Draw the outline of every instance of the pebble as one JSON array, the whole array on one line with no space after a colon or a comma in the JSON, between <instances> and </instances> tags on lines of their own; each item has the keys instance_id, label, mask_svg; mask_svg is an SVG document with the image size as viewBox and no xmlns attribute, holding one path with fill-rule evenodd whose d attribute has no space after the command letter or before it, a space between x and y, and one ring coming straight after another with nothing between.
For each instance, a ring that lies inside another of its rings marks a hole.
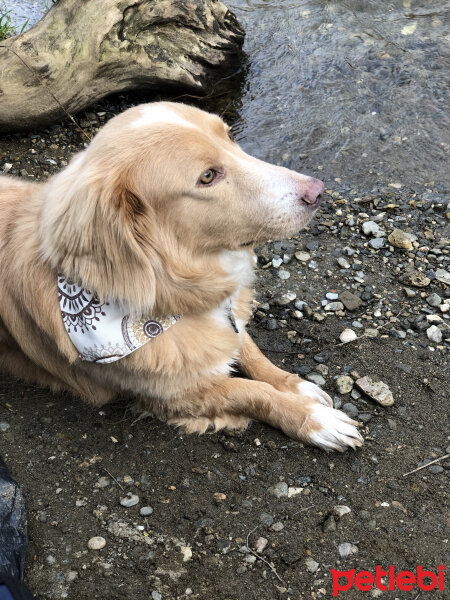
<instances>
[{"instance_id":1,"label":"pebble","mask_svg":"<svg viewBox=\"0 0 450 600\"><path fill-rule=\"evenodd\" d=\"M284 528L284 526L282 522L275 522L270 528L272 531L279 532L283 530Z\"/></svg>"},{"instance_id":2,"label":"pebble","mask_svg":"<svg viewBox=\"0 0 450 600\"><path fill-rule=\"evenodd\" d=\"M335 531L337 529L336 522L333 516L331 515L323 522L322 527L323 532L326 533L331 531Z\"/></svg>"},{"instance_id":3,"label":"pebble","mask_svg":"<svg viewBox=\"0 0 450 600\"><path fill-rule=\"evenodd\" d=\"M447 284L445 285L450 285L450 272L444 269L437 269L435 273L436 279L442 283Z\"/></svg>"},{"instance_id":4,"label":"pebble","mask_svg":"<svg viewBox=\"0 0 450 600\"><path fill-rule=\"evenodd\" d=\"M370 240L369 243L370 247L371 247L374 249L380 249L384 247L385 243L385 238L381 237L377 237L375 238Z\"/></svg>"},{"instance_id":5,"label":"pebble","mask_svg":"<svg viewBox=\"0 0 450 600\"><path fill-rule=\"evenodd\" d=\"M344 308L344 306L342 302L329 302L325 307L325 311L330 311L334 312L345 309Z\"/></svg>"},{"instance_id":6,"label":"pebble","mask_svg":"<svg viewBox=\"0 0 450 600\"><path fill-rule=\"evenodd\" d=\"M356 380L356 386L373 400L383 406L390 406L394 404L394 400L393 395L388 386L383 381L374 382L370 376L365 376Z\"/></svg>"},{"instance_id":7,"label":"pebble","mask_svg":"<svg viewBox=\"0 0 450 600\"><path fill-rule=\"evenodd\" d=\"M288 484L285 482L278 482L278 483L268 489L269 493L277 498L286 497L288 496L288 490L289 492Z\"/></svg>"},{"instance_id":8,"label":"pebble","mask_svg":"<svg viewBox=\"0 0 450 600\"><path fill-rule=\"evenodd\" d=\"M151 600L162 600L162 596L158 591L154 590L151 594Z\"/></svg>"},{"instance_id":9,"label":"pebble","mask_svg":"<svg viewBox=\"0 0 450 600\"><path fill-rule=\"evenodd\" d=\"M259 519L261 523L269 527L273 524L274 520L274 517L267 513L263 512L259 515Z\"/></svg>"},{"instance_id":10,"label":"pebble","mask_svg":"<svg viewBox=\"0 0 450 600\"><path fill-rule=\"evenodd\" d=\"M312 557L307 557L305 560L305 566L307 571L311 573L315 573L318 569L319 567L319 563L315 561Z\"/></svg>"},{"instance_id":11,"label":"pebble","mask_svg":"<svg viewBox=\"0 0 450 600\"><path fill-rule=\"evenodd\" d=\"M321 375L317 373L310 373L306 375L306 379L319 386L319 387L324 385L325 384L325 380L322 375Z\"/></svg>"},{"instance_id":12,"label":"pebble","mask_svg":"<svg viewBox=\"0 0 450 600\"><path fill-rule=\"evenodd\" d=\"M441 465L435 464L428 467L428 469L429 471L434 474L439 474L443 472L444 470L444 469Z\"/></svg>"},{"instance_id":13,"label":"pebble","mask_svg":"<svg viewBox=\"0 0 450 600\"><path fill-rule=\"evenodd\" d=\"M99 550L105 547L106 545L106 539L100 536L96 536L91 538L90 538L87 545L90 550Z\"/></svg>"},{"instance_id":14,"label":"pebble","mask_svg":"<svg viewBox=\"0 0 450 600\"><path fill-rule=\"evenodd\" d=\"M301 252L301 251L295 253L295 258L300 262L307 262L311 259L311 255L307 252Z\"/></svg>"},{"instance_id":15,"label":"pebble","mask_svg":"<svg viewBox=\"0 0 450 600\"><path fill-rule=\"evenodd\" d=\"M326 294L326 299L330 300L331 301L337 300L339 298L339 294L335 292L329 292L327 293Z\"/></svg>"},{"instance_id":16,"label":"pebble","mask_svg":"<svg viewBox=\"0 0 450 600\"><path fill-rule=\"evenodd\" d=\"M435 325L431 325L426 331L427 336L429 340L434 342L439 344L442 340L442 333L440 329Z\"/></svg>"},{"instance_id":17,"label":"pebble","mask_svg":"<svg viewBox=\"0 0 450 600\"><path fill-rule=\"evenodd\" d=\"M279 268L283 262L283 260L281 257L277 257L272 259L272 266L275 268Z\"/></svg>"},{"instance_id":18,"label":"pebble","mask_svg":"<svg viewBox=\"0 0 450 600\"><path fill-rule=\"evenodd\" d=\"M278 328L278 324L277 320L273 318L269 318L266 322L265 327L267 330L275 330Z\"/></svg>"},{"instance_id":19,"label":"pebble","mask_svg":"<svg viewBox=\"0 0 450 600\"><path fill-rule=\"evenodd\" d=\"M99 478L95 485L95 487L101 489L106 487L110 485L110 481L109 478L103 476Z\"/></svg>"},{"instance_id":20,"label":"pebble","mask_svg":"<svg viewBox=\"0 0 450 600\"><path fill-rule=\"evenodd\" d=\"M351 329L347 328L342 331L339 337L340 341L345 344L356 340L357 338L357 334Z\"/></svg>"},{"instance_id":21,"label":"pebble","mask_svg":"<svg viewBox=\"0 0 450 600\"><path fill-rule=\"evenodd\" d=\"M411 285L415 287L425 287L429 285L431 281L423 272L409 265L405 270L403 274L399 278L399 282L407 285Z\"/></svg>"},{"instance_id":22,"label":"pebble","mask_svg":"<svg viewBox=\"0 0 450 600\"><path fill-rule=\"evenodd\" d=\"M361 306L362 302L361 298L355 294L347 290L346 290L340 294L340 300L344 305L347 310L351 311L355 311Z\"/></svg>"},{"instance_id":23,"label":"pebble","mask_svg":"<svg viewBox=\"0 0 450 600\"><path fill-rule=\"evenodd\" d=\"M362 224L362 228L363 232L366 236L381 237L386 234L385 233L376 222L372 221L367 221Z\"/></svg>"},{"instance_id":24,"label":"pebble","mask_svg":"<svg viewBox=\"0 0 450 600\"><path fill-rule=\"evenodd\" d=\"M337 260L338 265L342 268L345 269L349 269L351 266L349 262L343 257L338 257Z\"/></svg>"},{"instance_id":25,"label":"pebble","mask_svg":"<svg viewBox=\"0 0 450 600\"><path fill-rule=\"evenodd\" d=\"M432 293L426 298L426 302L431 306L433 307L437 307L441 305L442 300L440 296L436 293Z\"/></svg>"},{"instance_id":26,"label":"pebble","mask_svg":"<svg viewBox=\"0 0 450 600\"><path fill-rule=\"evenodd\" d=\"M406 233L399 229L395 229L388 235L388 240L391 245L397 248L404 249L412 249L413 245L410 234Z\"/></svg>"},{"instance_id":27,"label":"pebble","mask_svg":"<svg viewBox=\"0 0 450 600\"><path fill-rule=\"evenodd\" d=\"M344 543L339 544L338 549L339 555L340 553L341 558L346 558L352 555L353 555L357 554L359 550L357 546L348 542L344 542Z\"/></svg>"},{"instance_id":28,"label":"pebble","mask_svg":"<svg viewBox=\"0 0 450 600\"><path fill-rule=\"evenodd\" d=\"M8 431L9 428L10 430L10 424L6 422L0 422L0 432L4 432Z\"/></svg>"},{"instance_id":29,"label":"pebble","mask_svg":"<svg viewBox=\"0 0 450 600\"><path fill-rule=\"evenodd\" d=\"M405 287L404 289L403 287L404 292L406 296L406 297L411 298L415 297L417 294L417 292L409 288Z\"/></svg>"},{"instance_id":30,"label":"pebble","mask_svg":"<svg viewBox=\"0 0 450 600\"><path fill-rule=\"evenodd\" d=\"M351 510L348 506L344 505L337 505L333 508L333 512L335 516L339 519L346 514L350 513L352 511Z\"/></svg>"},{"instance_id":31,"label":"pebble","mask_svg":"<svg viewBox=\"0 0 450 600\"><path fill-rule=\"evenodd\" d=\"M329 356L329 352L325 351L323 351L317 354L313 357L316 362L322 364L328 361L330 354Z\"/></svg>"},{"instance_id":32,"label":"pebble","mask_svg":"<svg viewBox=\"0 0 450 600\"><path fill-rule=\"evenodd\" d=\"M288 271L284 270L279 270L278 273L279 278L283 280L286 280L290 278L290 274Z\"/></svg>"},{"instance_id":33,"label":"pebble","mask_svg":"<svg viewBox=\"0 0 450 600\"><path fill-rule=\"evenodd\" d=\"M267 539L263 537L259 537L256 541L254 545L255 550L259 553L263 552L266 547L268 543L268 541Z\"/></svg>"},{"instance_id":34,"label":"pebble","mask_svg":"<svg viewBox=\"0 0 450 600\"><path fill-rule=\"evenodd\" d=\"M145 517L151 515L153 512L153 508L150 506L144 506L139 511L141 516Z\"/></svg>"},{"instance_id":35,"label":"pebble","mask_svg":"<svg viewBox=\"0 0 450 600\"><path fill-rule=\"evenodd\" d=\"M348 402L343 405L342 410L351 418L355 418L358 414L358 408L352 403Z\"/></svg>"},{"instance_id":36,"label":"pebble","mask_svg":"<svg viewBox=\"0 0 450 600\"><path fill-rule=\"evenodd\" d=\"M125 507L128 508L132 507L138 504L139 502L139 498L136 494L128 493L126 497L120 499L120 504Z\"/></svg>"},{"instance_id":37,"label":"pebble","mask_svg":"<svg viewBox=\"0 0 450 600\"><path fill-rule=\"evenodd\" d=\"M335 381L335 386L337 390L340 394L348 394L352 390L354 382L352 378L347 375L342 375L337 377Z\"/></svg>"}]
</instances>

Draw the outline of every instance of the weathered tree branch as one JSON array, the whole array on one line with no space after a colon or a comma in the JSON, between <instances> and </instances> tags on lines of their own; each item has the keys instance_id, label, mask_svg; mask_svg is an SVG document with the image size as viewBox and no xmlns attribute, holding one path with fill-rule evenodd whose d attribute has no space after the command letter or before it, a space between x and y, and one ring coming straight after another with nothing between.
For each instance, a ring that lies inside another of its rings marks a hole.
<instances>
[{"instance_id":1,"label":"weathered tree branch","mask_svg":"<svg viewBox=\"0 0 450 600\"><path fill-rule=\"evenodd\" d=\"M218 0L60 0L33 28L21 35L6 40L0 44L0 132L25 130L48 125L82 109L111 93L134 89L157 90L178 87L204 94L214 82L228 74L234 66L244 39L244 33L233 14Z\"/></svg>"}]
</instances>

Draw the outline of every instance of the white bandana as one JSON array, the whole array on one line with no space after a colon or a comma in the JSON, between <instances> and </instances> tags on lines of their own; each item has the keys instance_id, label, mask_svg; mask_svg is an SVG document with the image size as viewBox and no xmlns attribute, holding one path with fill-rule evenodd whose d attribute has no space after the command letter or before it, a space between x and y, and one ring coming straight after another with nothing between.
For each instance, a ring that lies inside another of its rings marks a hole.
<instances>
[{"instance_id":1,"label":"white bandana","mask_svg":"<svg viewBox=\"0 0 450 600\"><path fill-rule=\"evenodd\" d=\"M102 302L90 291L59 275L58 280L58 295L61 312L65 328L72 342L80 353L79 357L85 361L101 363L110 363L120 359L134 351L162 333L179 320L180 316L169 316L163 319L157 320L146 318L132 318L128 315L124 314L124 310L118 302Z\"/></svg>"}]
</instances>

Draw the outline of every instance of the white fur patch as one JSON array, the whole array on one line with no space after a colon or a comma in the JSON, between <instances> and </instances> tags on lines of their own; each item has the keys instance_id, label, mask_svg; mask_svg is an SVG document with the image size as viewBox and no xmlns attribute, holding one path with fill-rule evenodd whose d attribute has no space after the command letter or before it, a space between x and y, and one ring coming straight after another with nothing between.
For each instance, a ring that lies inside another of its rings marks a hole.
<instances>
[{"instance_id":1,"label":"white fur patch","mask_svg":"<svg viewBox=\"0 0 450 600\"><path fill-rule=\"evenodd\" d=\"M362 445L363 439L354 425L352 420L342 412L320 404L315 404L312 409L311 418L321 427L320 430L313 433L310 438L310 443L326 450L334 450L343 451L348 447L355 448Z\"/></svg>"},{"instance_id":2,"label":"white fur patch","mask_svg":"<svg viewBox=\"0 0 450 600\"><path fill-rule=\"evenodd\" d=\"M314 383L307 381L303 381L297 385L299 394L310 397L312 399L317 401L326 406L333 407L333 402L331 398L327 393Z\"/></svg>"},{"instance_id":3,"label":"white fur patch","mask_svg":"<svg viewBox=\"0 0 450 600\"><path fill-rule=\"evenodd\" d=\"M239 288L248 286L252 282L254 275L252 260L252 255L246 250L223 250L220 256L220 260L223 268L229 275L235 279Z\"/></svg>"},{"instance_id":4,"label":"white fur patch","mask_svg":"<svg viewBox=\"0 0 450 600\"><path fill-rule=\"evenodd\" d=\"M195 128L195 126L189 121L185 119L174 111L162 105L156 106L145 106L140 109L141 115L139 118L131 123L130 127L134 128L143 127L155 124L174 124L186 127Z\"/></svg>"}]
</instances>

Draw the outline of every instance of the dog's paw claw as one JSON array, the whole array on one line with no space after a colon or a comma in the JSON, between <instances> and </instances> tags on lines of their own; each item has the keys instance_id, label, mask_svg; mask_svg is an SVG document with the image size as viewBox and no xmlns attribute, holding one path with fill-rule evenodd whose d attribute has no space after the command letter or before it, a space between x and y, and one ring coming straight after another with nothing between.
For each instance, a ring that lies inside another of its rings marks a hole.
<instances>
[{"instance_id":1,"label":"dog's paw claw","mask_svg":"<svg viewBox=\"0 0 450 600\"><path fill-rule=\"evenodd\" d=\"M348 447L355 449L363 444L363 439L356 427L357 423L351 419L344 413L329 407L317 404L312 407L309 423L312 430L308 435L308 442L327 451L334 450L342 452Z\"/></svg>"},{"instance_id":2,"label":"dog's paw claw","mask_svg":"<svg viewBox=\"0 0 450 600\"><path fill-rule=\"evenodd\" d=\"M333 401L331 397L323 390L317 385L311 382L307 381L301 381L298 385L298 393L302 395L302 396L306 396L312 400L320 402L322 405L333 408Z\"/></svg>"}]
</instances>

